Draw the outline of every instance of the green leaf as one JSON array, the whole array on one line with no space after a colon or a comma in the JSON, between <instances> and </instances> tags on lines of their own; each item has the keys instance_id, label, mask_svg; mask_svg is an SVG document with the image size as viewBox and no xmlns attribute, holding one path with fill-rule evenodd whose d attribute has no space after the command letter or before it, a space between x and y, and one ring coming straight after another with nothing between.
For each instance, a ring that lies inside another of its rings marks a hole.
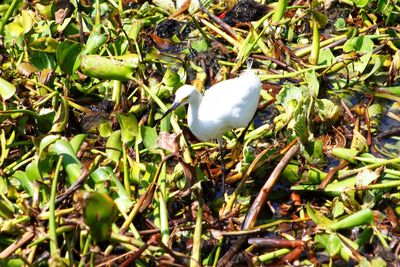
<instances>
[{"instance_id":1,"label":"green leaf","mask_svg":"<svg viewBox=\"0 0 400 267\"><path fill-rule=\"evenodd\" d=\"M122 131L119 130L115 131L111 134L106 143L106 153L108 157L118 165L120 159L122 154L122 149L121 132Z\"/></svg>"},{"instance_id":2,"label":"green leaf","mask_svg":"<svg viewBox=\"0 0 400 267\"><path fill-rule=\"evenodd\" d=\"M320 49L318 60L318 65L332 65L336 61L335 57L332 52L329 48L328 48L325 47Z\"/></svg>"},{"instance_id":3,"label":"green leaf","mask_svg":"<svg viewBox=\"0 0 400 267\"><path fill-rule=\"evenodd\" d=\"M56 133L63 132L68 122L69 117L68 102L66 98L64 97L59 97L60 101L61 100L57 111L55 115L51 130L51 132Z\"/></svg>"},{"instance_id":4,"label":"green leaf","mask_svg":"<svg viewBox=\"0 0 400 267\"><path fill-rule=\"evenodd\" d=\"M122 113L117 113L117 117L121 128L121 139L123 143L127 143L133 140L138 134L139 129L138 122L135 116L131 113L124 114Z\"/></svg>"},{"instance_id":5,"label":"green leaf","mask_svg":"<svg viewBox=\"0 0 400 267\"><path fill-rule=\"evenodd\" d=\"M366 6L370 3L370 0L353 0L354 3L357 7L362 8Z\"/></svg>"},{"instance_id":6,"label":"green leaf","mask_svg":"<svg viewBox=\"0 0 400 267\"><path fill-rule=\"evenodd\" d=\"M156 146L157 142L158 136L156 128L146 126L142 126L144 127L141 127L141 134L143 141L143 143L147 149L152 150Z\"/></svg>"},{"instance_id":7,"label":"green leaf","mask_svg":"<svg viewBox=\"0 0 400 267\"><path fill-rule=\"evenodd\" d=\"M77 154L82 145L86 138L86 134L76 134L70 141L70 143L75 153L76 154Z\"/></svg>"},{"instance_id":8,"label":"green leaf","mask_svg":"<svg viewBox=\"0 0 400 267\"><path fill-rule=\"evenodd\" d=\"M42 179L41 170L39 166L39 162L37 159L33 159L27 166L26 165L25 172L27 176L31 181L40 180Z\"/></svg>"},{"instance_id":9,"label":"green leaf","mask_svg":"<svg viewBox=\"0 0 400 267\"><path fill-rule=\"evenodd\" d=\"M16 92L16 88L14 85L0 77L0 95L3 100L7 100L12 97L15 93Z\"/></svg>"},{"instance_id":10,"label":"green leaf","mask_svg":"<svg viewBox=\"0 0 400 267\"><path fill-rule=\"evenodd\" d=\"M55 113L54 110L45 108L41 110L40 115L35 118L36 120L39 131L43 133L48 133L51 129L53 126L53 122L55 117Z\"/></svg>"},{"instance_id":11,"label":"green leaf","mask_svg":"<svg viewBox=\"0 0 400 267\"><path fill-rule=\"evenodd\" d=\"M319 93L319 82L316 73L314 69L310 70L307 70L305 73L305 79L307 83L309 91L310 92L309 95L313 97L317 97Z\"/></svg>"},{"instance_id":12,"label":"green leaf","mask_svg":"<svg viewBox=\"0 0 400 267\"><path fill-rule=\"evenodd\" d=\"M95 182L97 190L105 189L106 182L112 183L110 185L116 189L112 191L111 196L117 206L119 210L127 211L131 207L133 202L130 200L129 196L125 190L124 186L121 183L118 178L113 171L111 167L107 166L105 167L103 166L98 168L90 175L91 179Z\"/></svg>"},{"instance_id":13,"label":"green leaf","mask_svg":"<svg viewBox=\"0 0 400 267\"><path fill-rule=\"evenodd\" d=\"M113 131L112 132L112 127L110 121L107 121L100 123L97 128L101 137L105 138L110 136L111 135Z\"/></svg>"},{"instance_id":14,"label":"green leaf","mask_svg":"<svg viewBox=\"0 0 400 267\"><path fill-rule=\"evenodd\" d=\"M332 223L332 221L326 217L321 214L317 211L312 208L310 203L308 202L306 207L307 213L311 218L319 227L323 227L324 228L329 227Z\"/></svg>"},{"instance_id":15,"label":"green leaf","mask_svg":"<svg viewBox=\"0 0 400 267\"><path fill-rule=\"evenodd\" d=\"M101 46L106 43L107 39L107 36L104 34L97 32L99 31L95 31L91 33L86 43L85 47L82 52L82 55L91 54L92 54L96 53Z\"/></svg>"},{"instance_id":16,"label":"green leaf","mask_svg":"<svg viewBox=\"0 0 400 267\"><path fill-rule=\"evenodd\" d=\"M294 131L296 135L299 139L302 144L305 145L309 142L309 138L310 136L308 130L307 123L308 125L307 118L307 114L304 111L295 118L294 128Z\"/></svg>"},{"instance_id":17,"label":"green leaf","mask_svg":"<svg viewBox=\"0 0 400 267\"><path fill-rule=\"evenodd\" d=\"M56 57L58 63L62 71L70 75L74 74L77 69L78 69L79 65L79 61L78 57L80 53L82 48L80 44L75 42L69 41L64 41L59 44L57 48Z\"/></svg>"},{"instance_id":18,"label":"green leaf","mask_svg":"<svg viewBox=\"0 0 400 267\"><path fill-rule=\"evenodd\" d=\"M331 153L335 156L342 159L346 160L354 164L355 164L358 162L355 158L360 152L360 151L352 149L344 148L340 147L336 147L334 148L333 148Z\"/></svg>"},{"instance_id":19,"label":"green leaf","mask_svg":"<svg viewBox=\"0 0 400 267\"><path fill-rule=\"evenodd\" d=\"M44 137L43 138L40 142L39 147L39 158L45 149L50 145L52 144L61 138L59 135L48 135Z\"/></svg>"},{"instance_id":20,"label":"green leaf","mask_svg":"<svg viewBox=\"0 0 400 267\"><path fill-rule=\"evenodd\" d=\"M103 193L95 192L92 192L84 194L83 208L84 207L84 216L85 223L89 226L90 232L94 239L98 242L108 239L111 233L111 227L113 223L117 217L118 211L114 202L109 196Z\"/></svg>"},{"instance_id":21,"label":"green leaf","mask_svg":"<svg viewBox=\"0 0 400 267\"><path fill-rule=\"evenodd\" d=\"M74 150L71 145L67 140L63 139L56 141L54 145L52 145L51 150L54 153L60 156L61 154L63 157L63 162L62 162L64 170L66 171L69 179L69 184L72 184L80 177L81 173L82 165L78 158L77 158Z\"/></svg>"},{"instance_id":22,"label":"green leaf","mask_svg":"<svg viewBox=\"0 0 400 267\"><path fill-rule=\"evenodd\" d=\"M57 40L50 37L40 37L31 42L30 43L30 47L28 47L34 51L46 52L51 53L56 53L58 48L59 43Z\"/></svg>"},{"instance_id":23,"label":"green leaf","mask_svg":"<svg viewBox=\"0 0 400 267\"><path fill-rule=\"evenodd\" d=\"M337 197L335 200L337 200L333 203L332 210L332 214L334 218L336 218L340 216L344 213L345 209L344 211L344 206L342 202L338 201Z\"/></svg>"},{"instance_id":24,"label":"green leaf","mask_svg":"<svg viewBox=\"0 0 400 267\"><path fill-rule=\"evenodd\" d=\"M19 181L24 189L28 194L29 196L33 196L34 190L34 186L31 180L29 180L33 177L29 177L30 179L28 179L27 173L18 170L11 176L13 177Z\"/></svg>"},{"instance_id":25,"label":"green leaf","mask_svg":"<svg viewBox=\"0 0 400 267\"><path fill-rule=\"evenodd\" d=\"M360 73L364 71L368 64L371 58L373 51L374 44L370 37L366 36L358 36L347 41L343 46L343 51L347 53L352 51L361 53L362 55L357 62L356 60L354 65L354 69Z\"/></svg>"},{"instance_id":26,"label":"green leaf","mask_svg":"<svg viewBox=\"0 0 400 267\"><path fill-rule=\"evenodd\" d=\"M94 78L103 79L121 80L123 81L131 79L134 72L139 62L138 56L133 54L128 54L128 55L117 57L104 57L96 55L84 55L80 57L80 63L81 69L84 74Z\"/></svg>"},{"instance_id":27,"label":"green leaf","mask_svg":"<svg viewBox=\"0 0 400 267\"><path fill-rule=\"evenodd\" d=\"M342 247L342 245L339 238L338 237L335 233L325 234L326 233L322 234L317 234L315 237L315 241L323 245L326 251L329 255L331 257L332 257L338 254L340 251Z\"/></svg>"},{"instance_id":28,"label":"green leaf","mask_svg":"<svg viewBox=\"0 0 400 267\"><path fill-rule=\"evenodd\" d=\"M200 39L198 40L197 40L191 43L191 47L199 53L200 53L204 52L208 50L208 44L206 40L204 39Z\"/></svg>"}]
</instances>

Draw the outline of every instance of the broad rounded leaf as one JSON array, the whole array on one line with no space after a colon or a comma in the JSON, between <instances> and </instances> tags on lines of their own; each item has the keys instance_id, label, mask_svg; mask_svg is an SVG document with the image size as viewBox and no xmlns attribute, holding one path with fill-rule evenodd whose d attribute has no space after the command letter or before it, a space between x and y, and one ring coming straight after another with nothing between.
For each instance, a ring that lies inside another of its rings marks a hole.
<instances>
[{"instance_id":1,"label":"broad rounded leaf","mask_svg":"<svg viewBox=\"0 0 400 267\"><path fill-rule=\"evenodd\" d=\"M14 85L0 77L0 95L3 100L6 100L10 98L14 95L16 91L16 87Z\"/></svg>"},{"instance_id":2,"label":"broad rounded leaf","mask_svg":"<svg viewBox=\"0 0 400 267\"><path fill-rule=\"evenodd\" d=\"M78 56L80 53L82 48L80 44L75 42L69 41L64 41L58 45L56 56L59 65L62 71L68 74L72 75L76 70L79 66L79 60Z\"/></svg>"}]
</instances>

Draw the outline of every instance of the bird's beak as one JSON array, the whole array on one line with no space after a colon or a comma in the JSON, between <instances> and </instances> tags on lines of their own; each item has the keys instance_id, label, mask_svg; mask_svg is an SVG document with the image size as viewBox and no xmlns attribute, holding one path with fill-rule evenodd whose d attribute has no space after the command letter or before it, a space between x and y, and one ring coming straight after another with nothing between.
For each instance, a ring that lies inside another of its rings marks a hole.
<instances>
[{"instance_id":1,"label":"bird's beak","mask_svg":"<svg viewBox=\"0 0 400 267\"><path fill-rule=\"evenodd\" d=\"M166 117L166 116L182 104L179 102L173 102L169 109L166 111L160 120L160 121Z\"/></svg>"}]
</instances>

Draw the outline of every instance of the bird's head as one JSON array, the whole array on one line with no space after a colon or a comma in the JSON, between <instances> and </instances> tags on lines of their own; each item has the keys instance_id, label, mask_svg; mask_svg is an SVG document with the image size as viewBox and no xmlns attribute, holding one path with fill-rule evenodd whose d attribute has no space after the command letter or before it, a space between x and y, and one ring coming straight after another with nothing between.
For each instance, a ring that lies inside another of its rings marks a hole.
<instances>
[{"instance_id":1,"label":"bird's head","mask_svg":"<svg viewBox=\"0 0 400 267\"><path fill-rule=\"evenodd\" d=\"M190 85L184 85L178 89L175 94L175 97L174 101L170 107L164 114L161 119L161 120L167 116L167 115L178 107L182 105L184 105L190 103L195 100L196 96L197 98L200 94L194 86Z\"/></svg>"}]
</instances>

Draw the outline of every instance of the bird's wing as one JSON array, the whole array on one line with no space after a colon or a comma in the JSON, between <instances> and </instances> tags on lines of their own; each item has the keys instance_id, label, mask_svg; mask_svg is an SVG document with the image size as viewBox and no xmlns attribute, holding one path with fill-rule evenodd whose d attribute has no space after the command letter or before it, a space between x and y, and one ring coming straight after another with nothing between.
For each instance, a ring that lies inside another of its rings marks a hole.
<instances>
[{"instance_id":1,"label":"bird's wing","mask_svg":"<svg viewBox=\"0 0 400 267\"><path fill-rule=\"evenodd\" d=\"M199 109L199 116L205 120L212 120L227 125L228 128L245 127L248 122L253 116L258 101L261 84L255 83L252 78L254 78L245 74L237 78L224 81L216 84L206 91Z\"/></svg>"}]
</instances>

